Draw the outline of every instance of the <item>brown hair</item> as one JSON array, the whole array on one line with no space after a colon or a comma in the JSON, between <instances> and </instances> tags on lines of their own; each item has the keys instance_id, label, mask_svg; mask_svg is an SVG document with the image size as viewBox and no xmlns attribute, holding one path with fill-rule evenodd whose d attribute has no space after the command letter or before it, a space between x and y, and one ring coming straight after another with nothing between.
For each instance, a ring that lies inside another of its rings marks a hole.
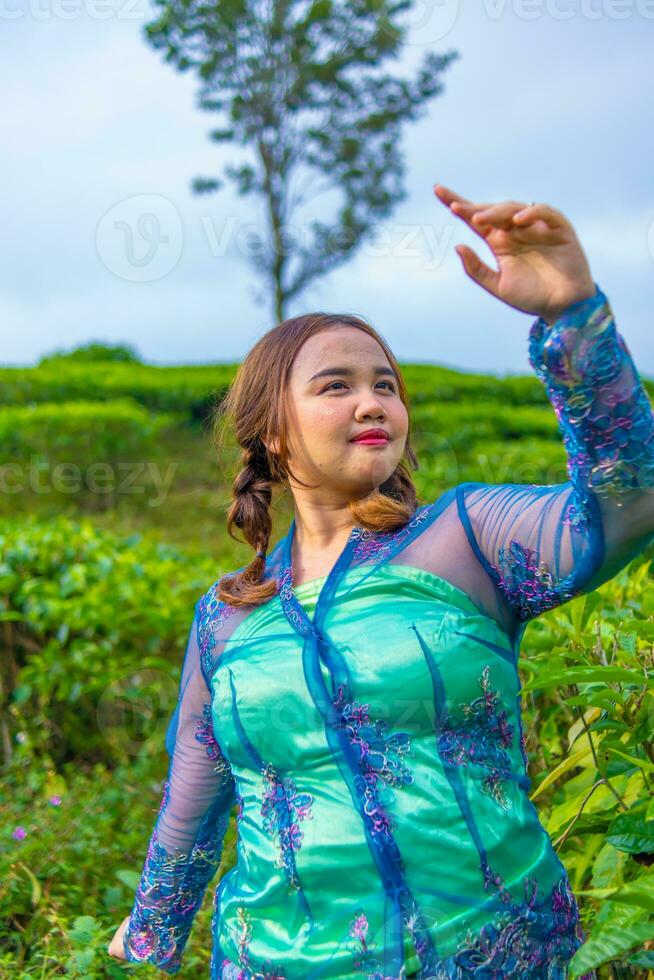
<instances>
[{"instance_id":1,"label":"brown hair","mask_svg":"<svg viewBox=\"0 0 654 980\"><path fill-rule=\"evenodd\" d=\"M225 420L231 420L237 442L242 448L242 468L233 481L233 499L227 514L227 532L237 541L233 528L239 528L252 548L259 552L245 568L222 579L217 586L217 598L232 605L261 604L274 595L278 587L275 578L264 580L265 558L272 527L270 507L274 485L288 485L288 473L302 486L308 486L295 477L288 463L286 392L293 360L305 340L322 330L343 325L355 327L369 334L380 344L396 374L399 395L409 412L409 395L397 361L383 338L363 319L355 315L330 314L319 312L287 319L265 333L250 350L241 364L225 396L215 410L213 423L214 443L220 458L224 444ZM405 525L418 507L416 489L406 466L402 460L388 479L364 499L351 501L349 505L354 523L373 531L389 531ZM404 455L413 469L418 469L418 461L410 444L410 422ZM279 453L269 452L266 445L273 437L278 440Z\"/></svg>"}]
</instances>

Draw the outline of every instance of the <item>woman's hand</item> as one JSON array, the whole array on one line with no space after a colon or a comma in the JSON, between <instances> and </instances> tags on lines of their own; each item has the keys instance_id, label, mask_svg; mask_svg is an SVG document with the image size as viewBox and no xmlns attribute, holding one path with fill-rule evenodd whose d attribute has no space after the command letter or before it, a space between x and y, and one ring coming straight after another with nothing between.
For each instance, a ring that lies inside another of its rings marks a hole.
<instances>
[{"instance_id":1,"label":"woman's hand","mask_svg":"<svg viewBox=\"0 0 654 980\"><path fill-rule=\"evenodd\" d=\"M595 286L586 257L572 226L561 212L545 204L530 205L513 201L490 204L473 203L437 183L433 188L438 198L488 244L499 266L497 271L485 264L470 247L458 243L456 248L467 275L489 292L509 305L524 312L541 316L549 323L553 323L569 305L595 294Z\"/></svg>"},{"instance_id":2,"label":"woman's hand","mask_svg":"<svg viewBox=\"0 0 654 980\"><path fill-rule=\"evenodd\" d=\"M125 961L126 957L124 953L123 936L130 918L128 915L122 922L115 933L107 949L109 954L113 957Z\"/></svg>"}]
</instances>

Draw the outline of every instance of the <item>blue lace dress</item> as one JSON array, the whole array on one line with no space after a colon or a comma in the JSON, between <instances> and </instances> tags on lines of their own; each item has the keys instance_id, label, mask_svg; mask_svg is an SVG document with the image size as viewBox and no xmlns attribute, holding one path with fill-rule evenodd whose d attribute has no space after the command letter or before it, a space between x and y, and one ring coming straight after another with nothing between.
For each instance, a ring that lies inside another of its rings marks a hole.
<instances>
[{"instance_id":1,"label":"blue lace dress","mask_svg":"<svg viewBox=\"0 0 654 980\"><path fill-rule=\"evenodd\" d=\"M372 533L356 525L329 575L294 587L291 556L295 522L266 558L266 574L279 584L275 595L260 606L230 606L218 600L215 583L198 599L186 649L177 704L167 735L170 768L123 943L128 961L150 963L169 973L178 972L195 913L220 863L225 831L233 809L237 831L237 860L214 889L210 975L213 980L466 978L564 978L570 958L584 939L567 875L530 801L517 665L521 636L533 617L607 581L654 537L654 421L651 406L606 298L597 286L596 295L570 307L554 325L534 320L529 335L530 360L557 414L567 454L569 481L554 485L461 483L420 507L400 530Z\"/></svg>"}]
</instances>

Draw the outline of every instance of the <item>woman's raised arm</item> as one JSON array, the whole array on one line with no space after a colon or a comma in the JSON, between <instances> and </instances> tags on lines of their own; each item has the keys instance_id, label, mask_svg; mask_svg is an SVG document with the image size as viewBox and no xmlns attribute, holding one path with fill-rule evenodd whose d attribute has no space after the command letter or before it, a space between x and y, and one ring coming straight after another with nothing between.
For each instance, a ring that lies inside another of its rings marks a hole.
<instances>
[{"instance_id":1,"label":"woman's raised arm","mask_svg":"<svg viewBox=\"0 0 654 980\"><path fill-rule=\"evenodd\" d=\"M495 581L517 620L523 623L578 594L592 590L614 575L654 538L654 418L651 405L625 341L617 331L612 308L597 284L595 295L573 304L551 325L540 317L533 322L529 336L529 361L545 387L555 411L566 450L569 481L558 485L539 485L465 483L457 488L458 511L476 555Z\"/></svg>"},{"instance_id":2,"label":"woman's raised arm","mask_svg":"<svg viewBox=\"0 0 654 980\"><path fill-rule=\"evenodd\" d=\"M456 487L457 511L473 550L501 594L513 627L581 593L596 588L636 556L654 538L654 419L651 404L624 339L619 335L608 299L592 279L588 262L572 225L562 213L548 205L507 201L494 204L475 204L441 185L434 185L439 199L491 248L499 268L488 267L469 246L457 246L466 274L486 291L516 309L538 315L529 332L529 361L544 385L557 416L567 455L568 482L556 485L464 483Z\"/></svg>"}]
</instances>

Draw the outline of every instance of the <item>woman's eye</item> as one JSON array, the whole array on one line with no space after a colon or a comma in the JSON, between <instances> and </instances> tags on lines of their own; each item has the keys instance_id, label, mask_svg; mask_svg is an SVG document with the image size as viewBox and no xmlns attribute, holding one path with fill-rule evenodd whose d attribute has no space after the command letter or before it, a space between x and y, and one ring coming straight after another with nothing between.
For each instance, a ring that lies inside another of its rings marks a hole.
<instances>
[{"instance_id":1,"label":"woman's eye","mask_svg":"<svg viewBox=\"0 0 654 980\"><path fill-rule=\"evenodd\" d=\"M379 384L384 384L388 386L391 391L395 392L395 387L392 382L384 381L380 381ZM325 391L332 389L334 385L342 385L344 382L337 381L329 384L324 390Z\"/></svg>"}]
</instances>

